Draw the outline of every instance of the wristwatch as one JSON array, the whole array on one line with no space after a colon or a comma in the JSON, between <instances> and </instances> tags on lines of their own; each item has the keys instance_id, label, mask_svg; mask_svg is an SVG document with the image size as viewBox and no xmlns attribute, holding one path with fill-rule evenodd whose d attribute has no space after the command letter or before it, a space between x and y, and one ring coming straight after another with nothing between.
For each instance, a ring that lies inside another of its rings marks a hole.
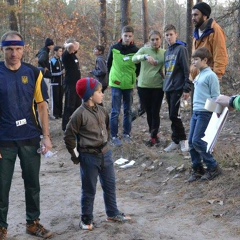
<instances>
[{"instance_id":1,"label":"wristwatch","mask_svg":"<svg viewBox=\"0 0 240 240\"><path fill-rule=\"evenodd\" d=\"M233 106L234 101L237 96L238 95L235 95L231 97L229 101L229 106L233 108L234 108L234 104Z\"/></svg>"}]
</instances>

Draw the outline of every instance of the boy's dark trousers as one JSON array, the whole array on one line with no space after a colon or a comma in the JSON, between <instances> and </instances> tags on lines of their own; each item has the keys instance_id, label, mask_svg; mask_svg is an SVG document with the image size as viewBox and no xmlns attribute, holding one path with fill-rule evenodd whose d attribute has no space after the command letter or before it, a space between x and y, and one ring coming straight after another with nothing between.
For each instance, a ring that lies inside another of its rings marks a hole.
<instances>
[{"instance_id":1,"label":"boy's dark trousers","mask_svg":"<svg viewBox=\"0 0 240 240\"><path fill-rule=\"evenodd\" d=\"M58 78L56 77L51 80L51 85L52 107L52 113L54 117L62 117L63 99L63 87L61 81L61 77Z\"/></svg>"},{"instance_id":2,"label":"boy's dark trousers","mask_svg":"<svg viewBox=\"0 0 240 240\"><path fill-rule=\"evenodd\" d=\"M180 91L175 91L165 92L168 105L169 114L169 118L171 121L172 136L171 136L173 143L174 141L177 145L181 140L186 140L186 136L185 131L180 115L179 111L181 99L183 92L182 90L178 90Z\"/></svg>"},{"instance_id":3,"label":"boy's dark trousers","mask_svg":"<svg viewBox=\"0 0 240 240\"><path fill-rule=\"evenodd\" d=\"M18 155L22 171L22 177L24 181L25 192L26 210L26 219L28 223L31 223L39 218L40 214L40 186L39 182L40 160L40 154L36 153L39 146L31 146L9 147L11 148L3 147L0 148L0 152L2 156L2 159L0 159L0 227L8 228L7 218L9 203L9 193L11 185L16 159ZM17 199L14 200L17 201Z\"/></svg>"}]
</instances>

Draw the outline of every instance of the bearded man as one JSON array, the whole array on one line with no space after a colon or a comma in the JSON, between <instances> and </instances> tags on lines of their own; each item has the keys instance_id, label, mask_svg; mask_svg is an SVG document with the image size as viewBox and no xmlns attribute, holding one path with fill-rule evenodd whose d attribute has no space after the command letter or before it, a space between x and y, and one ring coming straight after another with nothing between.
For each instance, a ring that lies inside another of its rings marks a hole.
<instances>
[{"instance_id":1,"label":"bearded man","mask_svg":"<svg viewBox=\"0 0 240 240\"><path fill-rule=\"evenodd\" d=\"M208 4L204 2L200 2L195 5L192 9L192 21L195 26L194 34L193 39L193 45L192 52L200 48L205 47L210 51L213 56L213 61L210 66L217 75L220 82L224 74L225 74L228 63L228 57L226 45L226 36L222 28L216 22L214 19L210 18L211 8ZM191 74L191 78L193 81L199 72L192 64L191 66L190 70Z\"/></svg>"}]
</instances>

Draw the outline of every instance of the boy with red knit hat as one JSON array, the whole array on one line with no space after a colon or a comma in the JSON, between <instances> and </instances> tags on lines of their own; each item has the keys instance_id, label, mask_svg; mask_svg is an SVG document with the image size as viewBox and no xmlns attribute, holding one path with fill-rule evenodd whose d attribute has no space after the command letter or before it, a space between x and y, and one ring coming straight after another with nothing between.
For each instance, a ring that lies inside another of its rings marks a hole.
<instances>
[{"instance_id":1,"label":"boy with red knit hat","mask_svg":"<svg viewBox=\"0 0 240 240\"><path fill-rule=\"evenodd\" d=\"M71 155L71 159L74 164L81 164L80 172L82 185L81 208L82 212L80 226L84 230L93 230L93 208L96 190L97 181L98 175L104 194L104 202L108 221L120 222L124 222L130 219L118 210L116 200L116 191L114 165L112 157L112 153L108 146L109 134L109 117L107 112L103 106L99 105L103 100L102 86L100 82L93 78L85 78L78 80L76 86L76 92L83 101L82 105L74 112L69 121L66 128L64 139L66 147Z\"/></svg>"}]
</instances>

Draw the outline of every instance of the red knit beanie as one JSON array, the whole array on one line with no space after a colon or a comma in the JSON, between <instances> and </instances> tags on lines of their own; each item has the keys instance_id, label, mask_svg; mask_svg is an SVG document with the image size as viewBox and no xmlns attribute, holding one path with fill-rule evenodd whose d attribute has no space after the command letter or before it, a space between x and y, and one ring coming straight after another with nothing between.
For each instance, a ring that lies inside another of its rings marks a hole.
<instances>
[{"instance_id":1,"label":"red knit beanie","mask_svg":"<svg viewBox=\"0 0 240 240\"><path fill-rule=\"evenodd\" d=\"M88 101L91 96L93 96L94 92L98 89L97 88L100 84L101 83L97 80L96 79L87 77L88 78L83 78L77 81L76 86L76 91L80 98L81 98L85 101L84 102Z\"/></svg>"}]
</instances>

